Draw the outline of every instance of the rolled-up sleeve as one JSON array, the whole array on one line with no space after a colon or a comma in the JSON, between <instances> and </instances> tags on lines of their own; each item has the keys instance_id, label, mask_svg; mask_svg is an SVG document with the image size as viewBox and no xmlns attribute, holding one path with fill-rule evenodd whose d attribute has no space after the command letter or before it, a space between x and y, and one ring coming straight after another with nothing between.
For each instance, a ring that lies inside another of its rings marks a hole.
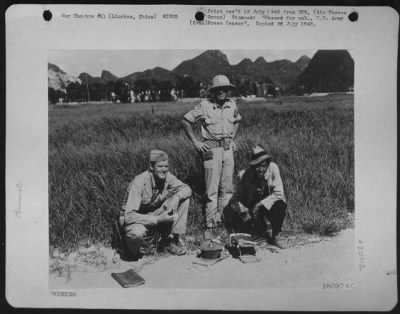
<instances>
[{"instance_id":1,"label":"rolled-up sleeve","mask_svg":"<svg viewBox=\"0 0 400 314\"><path fill-rule=\"evenodd\" d=\"M192 193L192 191L190 187L186 184L181 181L171 174L170 175L169 173L167 185L168 184L167 190L168 188L168 197L176 196L178 197L180 202L185 200L191 197Z\"/></svg>"},{"instance_id":2,"label":"rolled-up sleeve","mask_svg":"<svg viewBox=\"0 0 400 314\"><path fill-rule=\"evenodd\" d=\"M199 120L204 117L204 115L202 103L199 103L196 107L184 115L184 119L189 122L192 123L193 123Z\"/></svg>"},{"instance_id":3,"label":"rolled-up sleeve","mask_svg":"<svg viewBox=\"0 0 400 314\"><path fill-rule=\"evenodd\" d=\"M235 102L233 103L234 105L234 122L233 122L234 124L239 123L242 119L242 117L239 112L237 106Z\"/></svg>"},{"instance_id":4,"label":"rolled-up sleeve","mask_svg":"<svg viewBox=\"0 0 400 314\"><path fill-rule=\"evenodd\" d=\"M138 182L139 184L141 183L134 180L129 186L126 192L125 198L122 207L124 209L125 213L133 211L138 211L140 207L141 201L141 192L139 187L138 186Z\"/></svg>"},{"instance_id":5,"label":"rolled-up sleeve","mask_svg":"<svg viewBox=\"0 0 400 314\"><path fill-rule=\"evenodd\" d=\"M283 183L281 178L279 169L277 165L271 162L270 167L270 180L269 184L270 188L270 195L261 201L261 203L265 208L269 210L277 200L285 200L284 194Z\"/></svg>"}]
</instances>

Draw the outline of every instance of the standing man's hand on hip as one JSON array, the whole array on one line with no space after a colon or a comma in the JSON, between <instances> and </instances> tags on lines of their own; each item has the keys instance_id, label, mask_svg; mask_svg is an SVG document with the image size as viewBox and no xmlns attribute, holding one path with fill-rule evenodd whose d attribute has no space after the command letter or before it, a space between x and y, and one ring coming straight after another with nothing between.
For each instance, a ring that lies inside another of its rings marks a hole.
<instances>
[{"instance_id":1,"label":"standing man's hand on hip","mask_svg":"<svg viewBox=\"0 0 400 314\"><path fill-rule=\"evenodd\" d=\"M196 141L194 144L196 148L199 152L206 152L210 150L210 147L205 143L200 141Z\"/></svg>"}]
</instances>

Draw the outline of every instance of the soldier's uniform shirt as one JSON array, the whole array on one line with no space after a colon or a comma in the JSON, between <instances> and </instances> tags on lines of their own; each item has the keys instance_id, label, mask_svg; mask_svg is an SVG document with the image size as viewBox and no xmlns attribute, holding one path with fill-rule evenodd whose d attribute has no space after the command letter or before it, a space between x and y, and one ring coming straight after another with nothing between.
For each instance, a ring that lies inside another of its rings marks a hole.
<instances>
[{"instance_id":1,"label":"soldier's uniform shirt","mask_svg":"<svg viewBox=\"0 0 400 314\"><path fill-rule=\"evenodd\" d=\"M149 171L145 171L134 178L129 185L121 208L120 216L125 224L131 224L133 223L147 225L157 225L157 216L148 214L152 212L160 207L166 200L174 195L178 197L180 203L191 196L191 191L190 187L182 182L169 172L167 173L164 185L161 187L157 187L153 174Z\"/></svg>"}]
</instances>

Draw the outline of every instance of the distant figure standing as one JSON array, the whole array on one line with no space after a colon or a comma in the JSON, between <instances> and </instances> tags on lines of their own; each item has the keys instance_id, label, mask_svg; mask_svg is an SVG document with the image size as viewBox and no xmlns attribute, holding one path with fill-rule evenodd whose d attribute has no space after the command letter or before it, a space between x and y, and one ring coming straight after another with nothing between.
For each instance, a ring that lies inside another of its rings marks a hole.
<instances>
[{"instance_id":1,"label":"distant figure standing","mask_svg":"<svg viewBox=\"0 0 400 314\"><path fill-rule=\"evenodd\" d=\"M133 103L135 102L135 94L133 89L130 89L129 95L130 93L129 97L130 95L130 102Z\"/></svg>"},{"instance_id":2,"label":"distant figure standing","mask_svg":"<svg viewBox=\"0 0 400 314\"><path fill-rule=\"evenodd\" d=\"M206 229L204 234L205 238L213 238L214 228L222 225L222 212L224 207L228 204L233 192L234 153L235 147L234 140L236 136L241 118L234 100L227 98L227 92L236 87L230 83L229 80L225 75L217 75L213 80L212 86L209 89L210 99L204 99L192 110L185 115L182 122L187 135L196 148L201 153L205 174L205 194L204 198L205 212L205 219ZM200 121L201 125L202 141L196 138L192 125L195 121Z\"/></svg>"},{"instance_id":3,"label":"distant figure standing","mask_svg":"<svg viewBox=\"0 0 400 314\"><path fill-rule=\"evenodd\" d=\"M117 99L117 97L115 93L113 92L111 92L111 99L113 103L115 103Z\"/></svg>"},{"instance_id":4,"label":"distant figure standing","mask_svg":"<svg viewBox=\"0 0 400 314\"><path fill-rule=\"evenodd\" d=\"M176 91L173 87L170 92L170 94L173 100L176 101L178 98L176 92Z\"/></svg>"}]
</instances>

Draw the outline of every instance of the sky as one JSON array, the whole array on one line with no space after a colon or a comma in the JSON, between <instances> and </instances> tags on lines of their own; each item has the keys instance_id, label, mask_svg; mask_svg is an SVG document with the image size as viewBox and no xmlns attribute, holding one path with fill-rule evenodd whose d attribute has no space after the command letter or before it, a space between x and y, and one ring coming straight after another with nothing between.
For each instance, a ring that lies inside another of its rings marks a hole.
<instances>
[{"instance_id":1,"label":"sky","mask_svg":"<svg viewBox=\"0 0 400 314\"><path fill-rule=\"evenodd\" d=\"M50 50L48 56L48 62L55 64L65 72L70 75L77 76L82 72L86 72L93 76L100 76L103 69L107 70L119 77L125 76L138 71L142 71L159 66L168 70L172 70L183 61L194 58L206 50ZM226 55L230 64L235 65L245 58L249 58L253 61L257 58L261 56L268 62L284 59L295 61L299 59L302 55L306 55L311 58L315 54L316 50L219 50Z\"/></svg>"}]
</instances>

